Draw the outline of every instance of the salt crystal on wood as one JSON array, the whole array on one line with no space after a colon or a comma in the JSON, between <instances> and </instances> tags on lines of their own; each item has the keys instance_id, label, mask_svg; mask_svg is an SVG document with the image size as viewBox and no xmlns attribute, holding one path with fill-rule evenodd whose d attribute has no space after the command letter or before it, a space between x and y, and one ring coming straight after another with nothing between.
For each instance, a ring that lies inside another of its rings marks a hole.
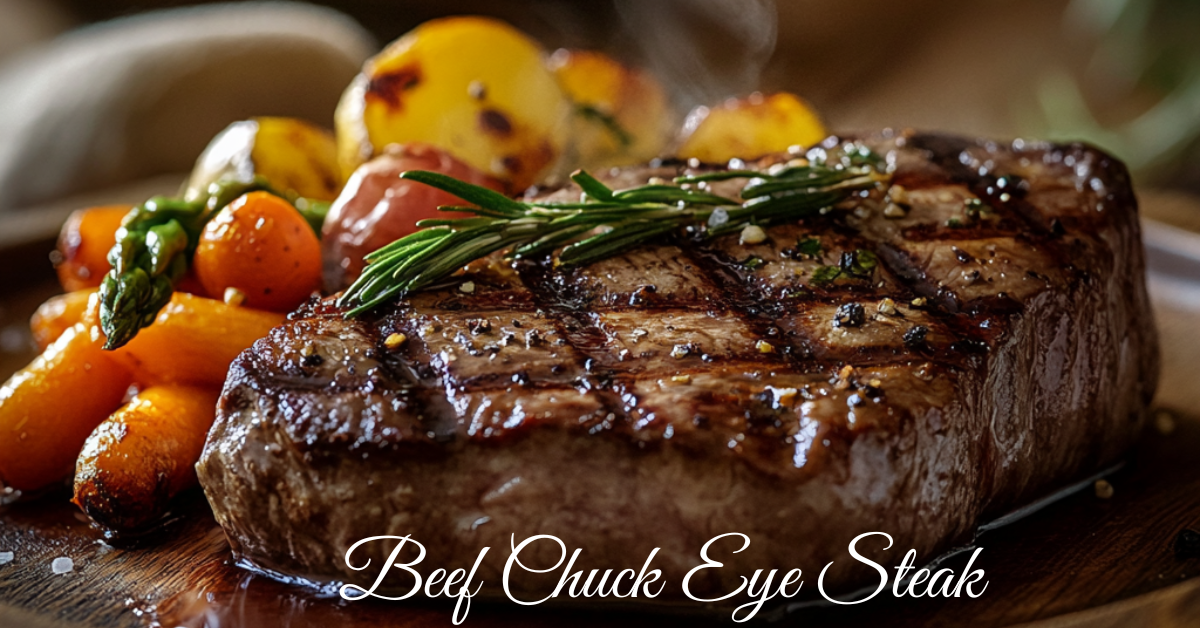
<instances>
[{"instance_id":1,"label":"salt crystal on wood","mask_svg":"<svg viewBox=\"0 0 1200 628\"><path fill-rule=\"evenodd\" d=\"M10 563L14 560L15 552L0 552L0 565L4 565Z\"/></svg>"},{"instance_id":2,"label":"salt crystal on wood","mask_svg":"<svg viewBox=\"0 0 1200 628\"><path fill-rule=\"evenodd\" d=\"M74 568L74 564L71 558L65 557L54 558L51 565L53 573L59 575L71 572Z\"/></svg>"}]
</instances>

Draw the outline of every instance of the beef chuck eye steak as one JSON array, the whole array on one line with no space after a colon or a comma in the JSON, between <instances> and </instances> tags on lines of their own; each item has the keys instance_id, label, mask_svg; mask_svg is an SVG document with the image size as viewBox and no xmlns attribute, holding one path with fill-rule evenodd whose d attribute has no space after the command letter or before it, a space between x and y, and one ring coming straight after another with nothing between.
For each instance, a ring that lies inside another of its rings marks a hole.
<instances>
[{"instance_id":1,"label":"beef chuck eye steak","mask_svg":"<svg viewBox=\"0 0 1200 628\"><path fill-rule=\"evenodd\" d=\"M198 474L236 555L264 568L324 581L372 582L387 553L377 542L354 556L377 567L357 572L345 566L346 549L365 536L410 534L430 551L422 567L469 567L482 546L493 548L478 575L494 595L512 539L547 533L584 552L578 565L638 569L654 547L667 587L656 603L680 600L683 576L700 561L699 548L713 536L740 531L752 544L739 554L734 543L713 552L725 565L691 581L693 594L729 591L756 569L803 569L811 593L821 567L835 559L825 586L862 584L845 552L852 537L883 530L896 540L890 554L875 544L867 554L891 566L911 547L925 560L972 535L976 526L1115 461L1136 438L1157 380L1158 354L1146 292L1136 207L1126 169L1116 160L1087 146L973 141L938 135L889 132L861 139L895 166L890 185L814 218L767 229L766 242L742 244L737 236L699 243L681 237L568 272L542 263L478 262L448 287L415 294L369 317L347 321L331 300L312 303L233 363ZM660 164L611 172L606 180L616 188L714 167ZM522 562L548 568L559 550L547 542ZM790 158L784 154L749 165L760 169ZM515 591L535 582L514 576Z\"/></svg>"}]
</instances>

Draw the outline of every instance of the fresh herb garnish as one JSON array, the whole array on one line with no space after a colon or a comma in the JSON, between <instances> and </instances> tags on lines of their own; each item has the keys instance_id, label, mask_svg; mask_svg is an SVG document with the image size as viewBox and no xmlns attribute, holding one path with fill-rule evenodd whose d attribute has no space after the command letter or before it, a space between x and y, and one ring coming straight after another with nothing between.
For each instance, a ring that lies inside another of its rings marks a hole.
<instances>
[{"instance_id":1,"label":"fresh herb garnish","mask_svg":"<svg viewBox=\"0 0 1200 628\"><path fill-rule=\"evenodd\" d=\"M766 262L760 257L756 256L752 256L738 262L740 266L749 270L754 270L763 266Z\"/></svg>"},{"instance_id":2,"label":"fresh herb garnish","mask_svg":"<svg viewBox=\"0 0 1200 628\"><path fill-rule=\"evenodd\" d=\"M625 190L613 190L586 172L578 171L570 177L585 193L579 202L518 201L487 189L434 172L410 171L400 175L453 194L476 207L447 206L438 209L475 214L470 218L424 220L417 223L421 229L366 256L366 270L338 301L350 317L361 314L396 297L422 289L455 273L468 263L505 249L513 259L545 256L561 248L555 263L562 266L580 266L615 255L663 236L688 234L705 239L738 232L752 223L764 227L818 213L860 190L872 188L887 179L883 159L859 144L849 143L828 152L829 158L786 167L772 173L749 170L722 171L676 178L672 184L651 184ZM740 192L741 202L701 190L700 183L740 178L749 180Z\"/></svg>"},{"instance_id":3,"label":"fresh herb garnish","mask_svg":"<svg viewBox=\"0 0 1200 628\"><path fill-rule=\"evenodd\" d=\"M822 249L820 239L815 237L806 238L798 240L795 249L797 254L814 259L821 257Z\"/></svg>"},{"instance_id":4,"label":"fresh herb garnish","mask_svg":"<svg viewBox=\"0 0 1200 628\"><path fill-rule=\"evenodd\" d=\"M829 265L831 266L820 266L813 271L811 278L811 284L819 286L830 283L838 278L841 274L841 267Z\"/></svg>"},{"instance_id":5,"label":"fresh herb garnish","mask_svg":"<svg viewBox=\"0 0 1200 628\"><path fill-rule=\"evenodd\" d=\"M854 251L843 252L838 265L821 266L814 270L811 279L811 283L818 286L830 283L840 278L845 278L855 280L869 280L878 264L877 255L866 249L858 249Z\"/></svg>"},{"instance_id":6,"label":"fresh herb garnish","mask_svg":"<svg viewBox=\"0 0 1200 628\"><path fill-rule=\"evenodd\" d=\"M878 261L876 256L872 251L865 249L858 249L852 252L844 252L841 257L840 264L844 274L861 279L869 279L877 266Z\"/></svg>"}]
</instances>

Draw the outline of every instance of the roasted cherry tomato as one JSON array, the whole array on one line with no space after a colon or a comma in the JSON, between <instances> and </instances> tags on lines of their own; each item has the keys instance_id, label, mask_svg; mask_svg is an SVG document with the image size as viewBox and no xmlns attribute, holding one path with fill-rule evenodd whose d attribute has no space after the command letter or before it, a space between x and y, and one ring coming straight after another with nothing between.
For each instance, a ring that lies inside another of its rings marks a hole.
<instances>
[{"instance_id":1,"label":"roasted cherry tomato","mask_svg":"<svg viewBox=\"0 0 1200 628\"><path fill-rule=\"evenodd\" d=\"M286 200L265 192L252 192L237 199L223 209L205 226L194 259L195 274L207 293L217 299L234 300L254 308L276 311L290 311L319 288L321 276L321 252L318 238L301 214Z\"/></svg>"}]
</instances>

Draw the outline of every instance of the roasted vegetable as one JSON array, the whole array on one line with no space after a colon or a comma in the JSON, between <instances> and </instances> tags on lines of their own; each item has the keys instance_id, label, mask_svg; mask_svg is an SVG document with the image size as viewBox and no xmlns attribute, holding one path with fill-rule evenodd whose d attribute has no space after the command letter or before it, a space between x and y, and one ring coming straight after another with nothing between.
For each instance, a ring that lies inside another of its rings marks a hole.
<instances>
[{"instance_id":1,"label":"roasted vegetable","mask_svg":"<svg viewBox=\"0 0 1200 628\"><path fill-rule=\"evenodd\" d=\"M290 203L268 192L252 192L234 200L205 225L193 261L195 273L207 293L214 296L232 294L249 307L285 312L292 310L319 288L321 283L321 246L316 234Z\"/></svg>"},{"instance_id":2,"label":"roasted vegetable","mask_svg":"<svg viewBox=\"0 0 1200 628\"><path fill-rule=\"evenodd\" d=\"M285 319L281 314L234 306L215 300L182 293L175 293L166 307L162 308L151 326L146 328L135 338L112 355L134 373L139 383L188 383L213 386L223 385L230 364L237 355Z\"/></svg>"},{"instance_id":3,"label":"roasted vegetable","mask_svg":"<svg viewBox=\"0 0 1200 628\"><path fill-rule=\"evenodd\" d=\"M70 473L82 445L92 430L119 406L132 381L130 372L111 355L102 350L97 330L81 323L71 327L26 368L13 375L0 389L0 482L14 488L27 491L45 487Z\"/></svg>"},{"instance_id":4,"label":"roasted vegetable","mask_svg":"<svg viewBox=\"0 0 1200 628\"><path fill-rule=\"evenodd\" d=\"M825 138L826 132L815 112L803 101L791 93L779 93L768 96L756 94L740 99L731 99L719 106L711 108L700 107L689 114L684 131L691 131L677 153L682 158L696 158L704 162L723 163L733 158L751 159L770 153L783 151L794 145L810 146Z\"/></svg>"},{"instance_id":5,"label":"roasted vegetable","mask_svg":"<svg viewBox=\"0 0 1200 628\"><path fill-rule=\"evenodd\" d=\"M315 200L331 201L340 190L342 179L337 159L337 145L332 133L301 120L291 118L262 117L233 123L214 138L196 162L185 191L185 200L202 199L213 184L230 178L248 184L260 176L271 189L289 198L303 197Z\"/></svg>"},{"instance_id":6,"label":"roasted vegetable","mask_svg":"<svg viewBox=\"0 0 1200 628\"><path fill-rule=\"evenodd\" d=\"M90 306L98 307L98 303L90 303L93 296L97 294L96 289L87 289L67 293L50 298L40 306L30 320L32 335L40 350L44 350L70 328L83 321Z\"/></svg>"},{"instance_id":7,"label":"roasted vegetable","mask_svg":"<svg viewBox=\"0 0 1200 628\"><path fill-rule=\"evenodd\" d=\"M115 205L84 209L73 212L64 224L59 237L55 263L60 282L65 290L72 291L98 287L111 267L106 255L116 242L116 232L120 228L122 220L132 207L128 205Z\"/></svg>"},{"instance_id":8,"label":"roasted vegetable","mask_svg":"<svg viewBox=\"0 0 1200 628\"><path fill-rule=\"evenodd\" d=\"M348 286L362 272L364 255L417 230L416 222L424 219L465 217L462 212L438 212L437 206L462 204L457 197L422 183L401 178L399 174L411 170L424 170L437 172L498 191L505 191L502 183L466 165L443 151L427 145L390 145L382 155L363 165L355 172L330 210L321 241L325 266L325 288L330 292L335 292Z\"/></svg>"},{"instance_id":9,"label":"roasted vegetable","mask_svg":"<svg viewBox=\"0 0 1200 628\"><path fill-rule=\"evenodd\" d=\"M249 183L228 179L211 185L204 198L187 201L163 197L156 197L134 208L125 218L117 234L117 242L109 253L109 261L113 267L105 277L100 287L100 323L106 338L105 349L114 349L127 343L139 330L152 322L159 311L170 299L176 283L185 275L204 225L214 213L242 194L265 187L265 180L257 179Z\"/></svg>"},{"instance_id":10,"label":"roasted vegetable","mask_svg":"<svg viewBox=\"0 0 1200 628\"><path fill-rule=\"evenodd\" d=\"M258 118L233 124L213 140L199 160L182 199L156 197L134 208L125 218L107 258L112 267L101 284L101 324L107 338L105 349L119 348L153 320L189 268L204 225L217 212L243 193L266 190L291 202L315 232L319 233L330 201L341 187L336 164L336 145L327 132L303 122L285 118Z\"/></svg>"},{"instance_id":11,"label":"roasted vegetable","mask_svg":"<svg viewBox=\"0 0 1200 628\"><path fill-rule=\"evenodd\" d=\"M207 432L213 421L219 389L215 387L198 387L175 385L162 385L146 388L97 427L85 443L76 465L73 501L98 523L110 529L124 531L137 529L159 518L166 510L170 499L196 482L194 467L201 453Z\"/></svg>"},{"instance_id":12,"label":"roasted vegetable","mask_svg":"<svg viewBox=\"0 0 1200 628\"><path fill-rule=\"evenodd\" d=\"M561 156L566 139L569 104L543 59L543 52L537 43L504 22L482 17L454 17L428 21L406 34L364 65L364 69L343 95L335 117L342 172L349 173L392 143L425 143L441 148L482 172L510 182L519 190L537 181Z\"/></svg>"},{"instance_id":13,"label":"roasted vegetable","mask_svg":"<svg viewBox=\"0 0 1200 628\"><path fill-rule=\"evenodd\" d=\"M674 130L675 118L663 88L652 76L643 71L625 66L605 54L591 51L571 51L563 49L556 52L550 57L550 65L560 85L574 106L569 145L571 154L567 159L573 166L596 169L647 161L660 155Z\"/></svg>"}]
</instances>

